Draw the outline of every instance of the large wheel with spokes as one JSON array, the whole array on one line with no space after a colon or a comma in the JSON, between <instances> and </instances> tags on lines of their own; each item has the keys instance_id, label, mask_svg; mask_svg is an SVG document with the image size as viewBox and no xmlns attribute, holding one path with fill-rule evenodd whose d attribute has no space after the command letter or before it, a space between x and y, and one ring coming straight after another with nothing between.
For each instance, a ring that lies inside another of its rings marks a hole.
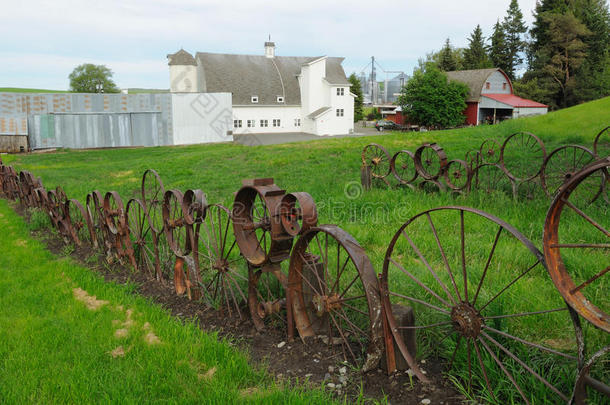
<instances>
[{"instance_id":1,"label":"large wheel with spokes","mask_svg":"<svg viewBox=\"0 0 610 405\"><path fill-rule=\"evenodd\" d=\"M544 161L546 157L546 150L544 144L540 138L533 134L528 132L517 132L507 137L502 146L500 152L500 165L510 178L516 181L527 181L539 175Z\"/></svg>"},{"instance_id":2,"label":"large wheel with spokes","mask_svg":"<svg viewBox=\"0 0 610 405\"><path fill-rule=\"evenodd\" d=\"M415 165L415 160L413 153L407 150L401 150L396 152L392 158L390 164L392 173L399 183L404 185L413 183L416 179L418 175Z\"/></svg>"},{"instance_id":3,"label":"large wheel with spokes","mask_svg":"<svg viewBox=\"0 0 610 405\"><path fill-rule=\"evenodd\" d=\"M380 299L376 275L369 259L364 250L352 236L335 225L320 225L303 234L294 247L290 261L289 284L295 324L302 339L321 335L329 346L340 350L345 360L362 367L364 371L376 367L381 355L383 346L383 323Z\"/></svg>"},{"instance_id":4,"label":"large wheel with spokes","mask_svg":"<svg viewBox=\"0 0 610 405\"><path fill-rule=\"evenodd\" d=\"M444 172L444 178L447 185L451 189L457 191L466 190L469 186L471 175L471 171L467 162L458 159L449 161Z\"/></svg>"},{"instance_id":5,"label":"large wheel with spokes","mask_svg":"<svg viewBox=\"0 0 610 405\"><path fill-rule=\"evenodd\" d=\"M78 200L70 199L65 204L66 221L73 241L77 246L81 246L85 243L91 243L93 239L91 220L86 210Z\"/></svg>"},{"instance_id":6,"label":"large wheel with spokes","mask_svg":"<svg viewBox=\"0 0 610 405\"><path fill-rule=\"evenodd\" d=\"M479 210L463 207L441 207L423 212L411 218L398 229L386 252L381 282L386 309L399 305L412 307L416 315L416 325L399 325L389 310L388 323L402 353L408 359L412 354L408 352L400 332L406 330L417 331L418 354L423 357L433 356L446 360L449 372L469 393L475 387L486 401L499 403L528 402L533 396L537 401L554 403L569 400L571 387L556 376L572 373L578 361L576 346L572 347L574 330L568 308L547 278L544 257L528 239L508 223ZM540 325L554 325L543 329Z\"/></svg>"},{"instance_id":7,"label":"large wheel with spokes","mask_svg":"<svg viewBox=\"0 0 610 405\"><path fill-rule=\"evenodd\" d=\"M168 190L165 194L163 209L163 216L165 235L170 247L176 256L184 258L191 252L192 246L192 235L191 233L192 227L186 223L184 216L183 205L183 195L181 191L175 190Z\"/></svg>"},{"instance_id":8,"label":"large wheel with spokes","mask_svg":"<svg viewBox=\"0 0 610 405\"><path fill-rule=\"evenodd\" d=\"M565 145L554 150L548 155L543 164L540 178L542 187L546 194L552 198L563 184L568 181L576 173L595 160L595 156L593 152L587 148L579 145Z\"/></svg>"},{"instance_id":9,"label":"large wheel with spokes","mask_svg":"<svg viewBox=\"0 0 610 405\"><path fill-rule=\"evenodd\" d=\"M498 164L500 161L500 152L501 146L493 139L488 139L483 141L479 149L479 153L480 163L491 164Z\"/></svg>"},{"instance_id":10,"label":"large wheel with spokes","mask_svg":"<svg viewBox=\"0 0 610 405\"><path fill-rule=\"evenodd\" d=\"M610 278L610 206L605 198L598 198L591 203L591 196L598 192L601 182L604 181L603 192L609 193L608 174L610 167L610 156L592 164L576 174L560 190L550 207L546 218L543 239L544 251L550 275L557 288L568 303L583 317L597 327L610 333L610 301L607 294Z\"/></svg>"},{"instance_id":11,"label":"large wheel with spokes","mask_svg":"<svg viewBox=\"0 0 610 405\"><path fill-rule=\"evenodd\" d=\"M195 250L194 255L198 267L197 271L199 275L203 299L214 308L227 311L231 317L235 313L241 318L243 314L243 308L247 305L248 285L248 268L246 262L240 254L233 232L231 211L219 204L207 205L205 218L195 224L194 241Z\"/></svg>"},{"instance_id":12,"label":"large wheel with spokes","mask_svg":"<svg viewBox=\"0 0 610 405\"><path fill-rule=\"evenodd\" d=\"M435 143L427 143L420 146L416 151L414 157L415 167L419 175L424 179L438 179L443 173L447 165L447 157L442 147Z\"/></svg>"},{"instance_id":13,"label":"large wheel with spokes","mask_svg":"<svg viewBox=\"0 0 610 405\"><path fill-rule=\"evenodd\" d=\"M142 202L148 215L151 229L157 234L163 232L163 214L162 210L165 193L165 189L162 181L157 172L153 169L147 169L143 175L141 188L142 196Z\"/></svg>"},{"instance_id":14,"label":"large wheel with spokes","mask_svg":"<svg viewBox=\"0 0 610 405\"><path fill-rule=\"evenodd\" d=\"M513 194L515 183L502 169L498 164L482 164L472 173L471 178L472 179L470 184L471 190L479 190L485 193L490 194L497 192L501 192L509 195Z\"/></svg>"},{"instance_id":15,"label":"large wheel with spokes","mask_svg":"<svg viewBox=\"0 0 610 405\"><path fill-rule=\"evenodd\" d=\"M371 169L371 176L377 178L385 178L390 172L390 155L384 147L376 143L372 143L364 147L361 156L363 165L369 166Z\"/></svg>"},{"instance_id":16,"label":"large wheel with spokes","mask_svg":"<svg viewBox=\"0 0 610 405\"><path fill-rule=\"evenodd\" d=\"M153 233L150 227L148 217L143 203L138 199L132 199L128 201L126 209L126 221L132 246L134 250L134 257L136 265L135 271L139 271L151 276L155 273L155 264L156 260Z\"/></svg>"}]
</instances>

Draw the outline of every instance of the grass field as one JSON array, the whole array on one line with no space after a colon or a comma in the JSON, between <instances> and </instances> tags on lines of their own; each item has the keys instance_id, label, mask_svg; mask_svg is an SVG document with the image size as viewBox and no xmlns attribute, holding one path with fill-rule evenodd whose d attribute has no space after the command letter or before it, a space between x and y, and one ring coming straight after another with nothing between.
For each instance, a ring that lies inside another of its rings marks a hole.
<instances>
[{"instance_id":1,"label":"grass field","mask_svg":"<svg viewBox=\"0 0 610 405\"><path fill-rule=\"evenodd\" d=\"M538 199L516 202L503 192L490 195L474 192L469 195L429 194L379 186L363 194L358 190L362 147L371 142L381 143L392 154L401 149L413 150L423 142L438 142L445 150L449 158L463 158L467 151L477 148L488 137L500 140L517 131L528 131L540 136L549 151L560 145L575 143L591 147L596 134L610 123L610 97L600 100L538 117L507 121L499 125L423 133L395 133L377 137L325 140L295 144L250 147L227 144L131 149L79 151L62 150L54 153L9 156L4 160L20 169L26 168L42 178L47 189L61 184L69 196L83 201L86 194L93 189L118 191L125 201L139 195L141 174L148 168L157 169L167 188L200 188L206 192L208 202L219 202L229 206L243 178L272 177L279 186L290 191L308 191L316 200L321 223L337 224L353 235L366 250L377 272L381 272L387 246L398 229L407 219L424 210L447 205L461 205L480 209L497 216L515 226L541 250L543 224L550 202L540 190ZM563 301L543 268L539 266L518 282L502 300L495 300L492 310L497 313L513 313L560 307ZM574 335L565 311L534 319L529 317L495 322L496 327L505 327L522 337L547 344L558 350L566 350L574 343ZM492 264L493 272L481 293L482 299L489 299L534 257L513 239L499 247ZM468 262L471 268L472 284L479 280L496 228L482 218L467 216ZM438 226L450 258L459 268L459 227L455 217L439 218ZM437 347L440 334L422 332L420 340L419 356L434 354L449 358L457 342L448 340L444 347ZM527 389L528 396L538 403L557 401L529 376L519 375L515 364L514 372ZM568 393L573 380L573 369L553 358L555 383ZM504 395L498 402L520 402L501 370L488 376ZM463 367L451 374L467 395L471 395L458 378L467 374L465 354L455 360ZM524 351L518 354L531 357L536 369L549 371L549 360ZM429 232L421 227L419 243L433 251L436 245ZM586 328L593 346L607 342L607 336ZM414 287L393 272L396 288L411 291ZM605 257L593 254L579 259L585 265L593 266ZM436 319L424 309L415 308L420 323ZM606 281L596 292L597 298L608 305ZM574 235L582 234L583 225L575 222L570 228ZM422 267L422 262L413 257L409 265ZM598 212L607 223L607 207ZM438 255L430 264L443 267ZM483 386L483 377L479 372L474 378ZM423 290L412 293L423 298L427 295ZM482 393L483 399L493 401L489 393ZM485 364L493 364L493 360L484 355Z\"/></svg>"},{"instance_id":2,"label":"grass field","mask_svg":"<svg viewBox=\"0 0 610 405\"><path fill-rule=\"evenodd\" d=\"M4 200L0 200L0 243L4 252L0 258L0 403L133 403L152 402L175 403L318 403L331 401L319 390L305 392L278 385L262 371L253 370L246 357L213 334L203 333L194 323L183 324L149 301L131 293L133 286L120 286L108 282L65 257L55 257L39 242L30 238L29 230L45 225L46 217L36 213L29 228Z\"/></svg>"}]
</instances>

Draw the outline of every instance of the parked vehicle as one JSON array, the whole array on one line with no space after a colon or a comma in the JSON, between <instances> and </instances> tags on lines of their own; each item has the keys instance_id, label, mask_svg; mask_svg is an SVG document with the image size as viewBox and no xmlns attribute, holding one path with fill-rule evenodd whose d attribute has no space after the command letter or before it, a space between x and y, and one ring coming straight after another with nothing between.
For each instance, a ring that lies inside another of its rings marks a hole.
<instances>
[{"instance_id":1,"label":"parked vehicle","mask_svg":"<svg viewBox=\"0 0 610 405\"><path fill-rule=\"evenodd\" d=\"M395 123L395 122L385 119L381 119L383 120L379 120L375 123L375 127L378 131L391 130L399 130L403 129L401 125Z\"/></svg>"}]
</instances>

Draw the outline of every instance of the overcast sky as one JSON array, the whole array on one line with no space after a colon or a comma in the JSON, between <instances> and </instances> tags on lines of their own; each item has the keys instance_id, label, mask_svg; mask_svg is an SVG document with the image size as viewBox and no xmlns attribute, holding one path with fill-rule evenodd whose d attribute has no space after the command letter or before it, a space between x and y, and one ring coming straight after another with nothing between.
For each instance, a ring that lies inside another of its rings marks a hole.
<instances>
[{"instance_id":1,"label":"overcast sky","mask_svg":"<svg viewBox=\"0 0 610 405\"><path fill-rule=\"evenodd\" d=\"M104 64L114 71L114 79L119 87L169 88L169 77L166 55L183 48L192 53L199 51L226 53L261 54L269 33L276 44L276 54L290 56L316 56L325 55L346 57L343 65L347 74L362 71L373 54L385 70L412 72L418 58L441 47L448 36L454 46L465 46L470 32L480 23L485 35L489 36L496 19L504 16L510 0L475 0L365 1L309 0L296 2L287 0L251 0L243 1L221 0L79 0L27 1L1 0L3 15L0 26L0 87L23 87L65 90L69 85L67 77L74 67L82 63ZM535 0L518 0L527 24L531 23Z\"/></svg>"}]
</instances>

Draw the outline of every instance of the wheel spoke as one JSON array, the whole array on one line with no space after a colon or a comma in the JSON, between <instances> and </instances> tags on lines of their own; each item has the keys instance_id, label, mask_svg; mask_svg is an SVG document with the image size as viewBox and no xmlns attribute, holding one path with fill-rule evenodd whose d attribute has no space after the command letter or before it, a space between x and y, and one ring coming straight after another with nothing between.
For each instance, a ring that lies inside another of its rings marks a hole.
<instances>
[{"instance_id":1,"label":"wheel spoke","mask_svg":"<svg viewBox=\"0 0 610 405\"><path fill-rule=\"evenodd\" d=\"M513 280L484 305L479 309L479 312L481 312L498 297L515 283L528 273L539 264L541 263L538 259L533 265L528 268L517 277Z\"/></svg>"},{"instance_id":2,"label":"wheel spoke","mask_svg":"<svg viewBox=\"0 0 610 405\"><path fill-rule=\"evenodd\" d=\"M451 305L450 305L443 299L437 294L428 287L425 285L413 275L409 272L406 269L391 258L390 257L390 262L393 264L409 277L413 280L420 286L433 296L436 298L448 308L451 308Z\"/></svg>"},{"instance_id":3,"label":"wheel spoke","mask_svg":"<svg viewBox=\"0 0 610 405\"><path fill-rule=\"evenodd\" d=\"M610 271L610 265L603 270L598 273L570 291L570 294L573 294L579 291L590 284L594 281L601 277L609 271Z\"/></svg>"},{"instance_id":4,"label":"wheel spoke","mask_svg":"<svg viewBox=\"0 0 610 405\"><path fill-rule=\"evenodd\" d=\"M487 273L490 264L503 228L504 227L500 226L496 234L493 245L488 258L482 275L478 285L477 288L472 304L473 306L475 305L482 285Z\"/></svg>"}]
</instances>

